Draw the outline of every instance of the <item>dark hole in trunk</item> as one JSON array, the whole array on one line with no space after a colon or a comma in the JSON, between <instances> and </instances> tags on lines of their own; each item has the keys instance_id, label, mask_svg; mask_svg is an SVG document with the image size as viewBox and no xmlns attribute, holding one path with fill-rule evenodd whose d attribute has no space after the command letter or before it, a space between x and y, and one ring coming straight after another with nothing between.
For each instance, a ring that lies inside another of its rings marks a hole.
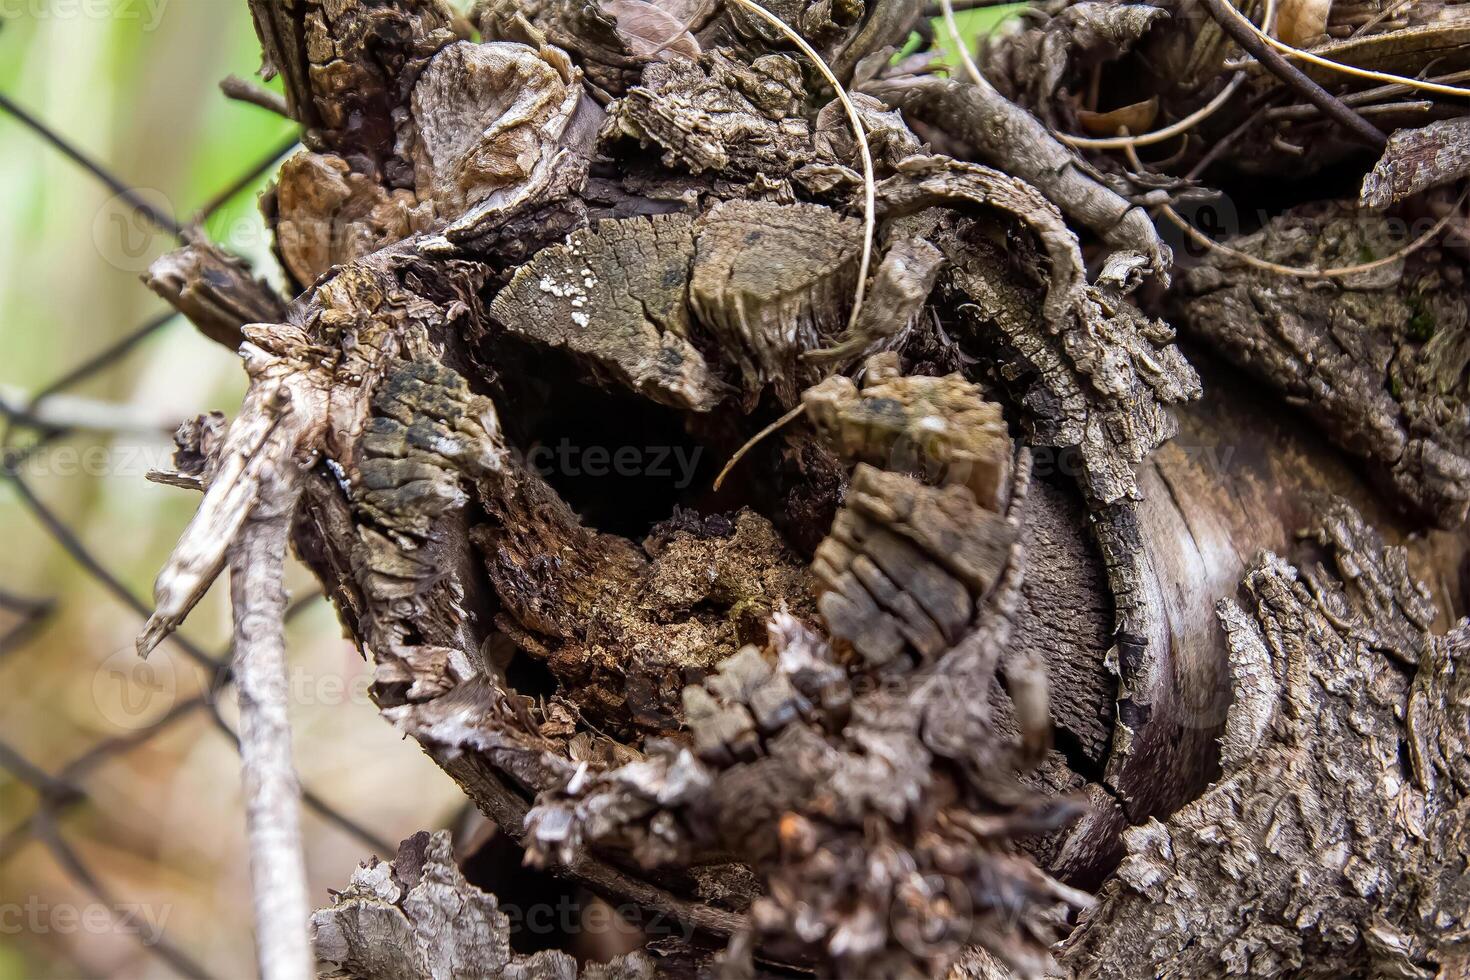
<instances>
[{"instance_id":1,"label":"dark hole in trunk","mask_svg":"<svg viewBox=\"0 0 1470 980\"><path fill-rule=\"evenodd\" d=\"M730 418L726 413L717 413L718 419L696 418L687 427L684 414L624 388L619 382L584 378L570 358L559 352L533 347L507 336L495 338L483 360L494 367L493 395L507 440L526 467L541 476L577 513L586 526L639 541L681 509L704 515L731 515L746 505L776 520L781 498L773 492L770 459L754 454L717 494L713 489L715 477L747 434L726 422L713 429L699 424ZM752 432L765 423L748 420Z\"/></svg>"}]
</instances>

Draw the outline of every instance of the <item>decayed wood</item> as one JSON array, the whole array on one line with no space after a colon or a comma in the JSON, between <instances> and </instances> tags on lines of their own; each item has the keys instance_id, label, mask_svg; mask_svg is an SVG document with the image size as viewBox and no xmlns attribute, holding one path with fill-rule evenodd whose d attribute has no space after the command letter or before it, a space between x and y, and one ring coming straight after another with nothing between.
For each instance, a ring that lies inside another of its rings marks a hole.
<instances>
[{"instance_id":1,"label":"decayed wood","mask_svg":"<svg viewBox=\"0 0 1470 980\"><path fill-rule=\"evenodd\" d=\"M334 968L322 976L367 977L401 980L514 976L528 980L648 980L657 975L654 963L645 954L634 954L581 970L571 955L553 950L523 956L510 949L510 919L499 907L496 897L467 882L454 862L449 835L442 831L432 834L421 832L401 843L395 860L387 864L375 858L356 869L348 886L335 894L332 906L317 912L312 919L313 939L318 959Z\"/></svg>"},{"instance_id":2,"label":"decayed wood","mask_svg":"<svg viewBox=\"0 0 1470 980\"><path fill-rule=\"evenodd\" d=\"M246 576L258 516L294 514L293 538L373 668L373 694L386 720L421 744L509 840L596 892L667 914L723 953L728 974L779 968L864 976L1213 975L1222 971L1422 974L1461 963L1465 701L1460 686L1463 537L1432 535L1387 549L1345 503L1310 509L1308 490L1339 490L1394 535L1418 532L1300 426L1283 426L1228 380L1204 389L1159 311L1295 400L1334 441L1378 466L1398 494L1446 525L1463 519L1463 322L1458 260L1421 254L1381 278L1280 282L1210 256L1168 294L1170 255L1143 207L1199 192L1176 178L1093 169L1045 131L1110 106L1061 103L1099 63L1157 52L1191 70L1137 76L1164 119L1236 83L1218 27L1131 4L1067 4L1046 26L996 41L1006 94L886 58L918 13L910 0L767 5L866 93L852 96L875 163L881 252L861 314L848 330L864 207L857 142L823 82L768 23L736 5L575 0L479 4L479 43L447 7L427 0L253 0L251 10L308 148L288 161L264 207L299 298L282 309L218 256L188 252L165 262L155 287L222 338L242 329L250 389L235 421L202 420L184 433L176 483L205 489L204 503L163 573L143 650L176 626L232 554ZM513 954L498 900L463 881L443 837L419 835L388 865L368 864L316 923L317 954L345 976L577 975L565 953ZM615 451L655 438L723 460L793 406L788 425L753 446L723 488L603 479L590 503L565 470L532 462L545 439ZM709 949L690 945L587 969L588 976L671 976L711 969ZM1319 259L1289 213L1238 246L1296 265ZM1268 557L1304 522L1330 571ZM1321 236L1330 248L1388 250L1371 232ZM652 517L618 521L635 497Z\"/></svg>"},{"instance_id":3,"label":"decayed wood","mask_svg":"<svg viewBox=\"0 0 1470 980\"><path fill-rule=\"evenodd\" d=\"M590 359L592 369L615 373L627 386L653 399L696 411L709 411L726 391L689 339L692 328L687 296L689 273L695 250L692 220L682 214L603 221L596 230L575 231L565 244L546 249L518 269L508 286L498 294L489 311L507 331L546 346L565 349Z\"/></svg>"},{"instance_id":4,"label":"decayed wood","mask_svg":"<svg viewBox=\"0 0 1470 980\"><path fill-rule=\"evenodd\" d=\"M1436 636L1427 630L1433 613L1426 589L1406 573L1403 551L1385 546L1349 507L1331 501L1307 533L1329 565L1292 566L1273 554L1262 555L1245 577L1248 605L1222 598L1218 613L1229 640L1234 695L1222 741L1222 777L1208 792L1165 822L1150 821L1125 833L1129 855L1066 946L1065 960L1081 976L1131 977L1146 973L1275 977L1324 972L1422 977L1453 974L1463 962L1464 903L1450 896L1463 893L1466 850L1465 687L1466 626Z\"/></svg>"}]
</instances>

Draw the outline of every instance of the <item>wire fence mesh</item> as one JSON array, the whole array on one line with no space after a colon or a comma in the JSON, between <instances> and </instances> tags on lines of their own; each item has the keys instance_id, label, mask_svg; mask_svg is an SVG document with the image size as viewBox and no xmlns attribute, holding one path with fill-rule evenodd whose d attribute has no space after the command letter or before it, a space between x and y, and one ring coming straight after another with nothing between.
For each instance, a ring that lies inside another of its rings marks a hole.
<instances>
[{"instance_id":1,"label":"wire fence mesh","mask_svg":"<svg viewBox=\"0 0 1470 980\"><path fill-rule=\"evenodd\" d=\"M177 632L166 641L206 673L204 692L173 704L166 712L142 727L100 739L59 767L48 768L31 761L0 733L0 770L31 789L36 797L30 812L0 830L0 869L28 845L41 846L64 875L116 918L130 914L105 877L69 839L62 818L94 804L88 784L100 771L194 716L205 715L223 739L238 747L235 734L219 704L231 681L228 650L210 651ZM34 390L23 400L0 396L0 482L12 488L18 501L69 560L137 615L140 624L150 611L149 603L129 588L100 555L39 496L25 475L24 464L75 429L48 416L47 405L100 373L115 369L125 354L170 324L176 314L166 312L153 316L115 342ZM10 99L0 94L0 107L102 182L146 220L181 241L187 229L137 195L128 186ZM0 582L0 608L11 622L0 632L0 660L25 657L55 618L56 597L14 593ZM183 977L205 977L211 974L167 933L120 920L117 932L136 937L146 950ZM323 800L308 787L303 787L303 802L312 811L377 854L392 854L393 847L358 820ZM214 195L192 220L199 226L218 209L251 186L290 150L294 143L274 148ZM128 665L126 681L146 687L158 683L146 661ZM286 614L289 621L323 598L318 592L297 601Z\"/></svg>"}]
</instances>

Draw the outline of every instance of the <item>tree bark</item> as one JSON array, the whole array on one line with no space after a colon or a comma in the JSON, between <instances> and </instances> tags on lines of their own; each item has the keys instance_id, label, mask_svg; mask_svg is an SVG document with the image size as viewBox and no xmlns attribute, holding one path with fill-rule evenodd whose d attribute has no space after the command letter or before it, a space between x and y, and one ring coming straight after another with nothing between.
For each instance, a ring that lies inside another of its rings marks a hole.
<instances>
[{"instance_id":1,"label":"tree bark","mask_svg":"<svg viewBox=\"0 0 1470 980\"><path fill-rule=\"evenodd\" d=\"M1147 209L1197 200L1199 172L1265 167L1245 136L1260 119L1227 98L1150 173L1076 155L1052 130L1070 126L1088 77L1179 118L1238 81L1218 28L1129 3L1063 5L1047 23L998 39L985 62L995 84L973 85L889 54L921 14L908 0L767 6L851 87L857 128L782 31L740 6L481 2L473 31L435 0L251 0L251 11L304 143L263 203L299 296L268 322L242 325L272 299L219 256L184 252L157 269L152 284L216 337L242 327L252 388L234 423L183 432L184 461L209 460L205 504L159 580L159 609L142 646L179 622L234 546L242 600L274 597L243 578L273 575L252 508L299 480L293 539L374 668L373 694L386 720L421 744L516 848L599 894L671 917L685 932L588 974L640 976L805 970L835 976L1450 975L1465 964L1464 612L1470 437L1463 257L1445 243L1400 253L1386 223L1293 196L1225 252L1176 262ZM418 836L389 865L369 864L313 923L324 968L365 976L574 975L571 957L514 954L502 919L517 883L465 881L440 837ZM1376 171L1336 129L1304 163L1369 175L1361 195L1447 202L1462 167L1425 165L1424 139L1394 138ZM1318 80L1317 114L1279 114L1273 146L1334 125L1373 97ZM1427 7L1416 24L1370 23L1368 52L1426 51L1455 28ZM854 316L864 225L873 219L880 253ZM1145 57L1190 70L1114 76ZM1263 84L1274 101L1294 97L1291 81Z\"/></svg>"}]
</instances>

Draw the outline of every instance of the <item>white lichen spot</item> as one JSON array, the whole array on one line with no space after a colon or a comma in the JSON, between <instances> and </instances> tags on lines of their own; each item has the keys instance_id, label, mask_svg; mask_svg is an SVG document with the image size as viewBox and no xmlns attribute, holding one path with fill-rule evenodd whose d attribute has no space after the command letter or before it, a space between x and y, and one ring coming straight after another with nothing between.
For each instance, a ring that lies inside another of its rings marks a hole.
<instances>
[{"instance_id":1,"label":"white lichen spot","mask_svg":"<svg viewBox=\"0 0 1470 980\"><path fill-rule=\"evenodd\" d=\"M586 328L590 322L587 314L580 312L572 312L571 318L579 327Z\"/></svg>"}]
</instances>

